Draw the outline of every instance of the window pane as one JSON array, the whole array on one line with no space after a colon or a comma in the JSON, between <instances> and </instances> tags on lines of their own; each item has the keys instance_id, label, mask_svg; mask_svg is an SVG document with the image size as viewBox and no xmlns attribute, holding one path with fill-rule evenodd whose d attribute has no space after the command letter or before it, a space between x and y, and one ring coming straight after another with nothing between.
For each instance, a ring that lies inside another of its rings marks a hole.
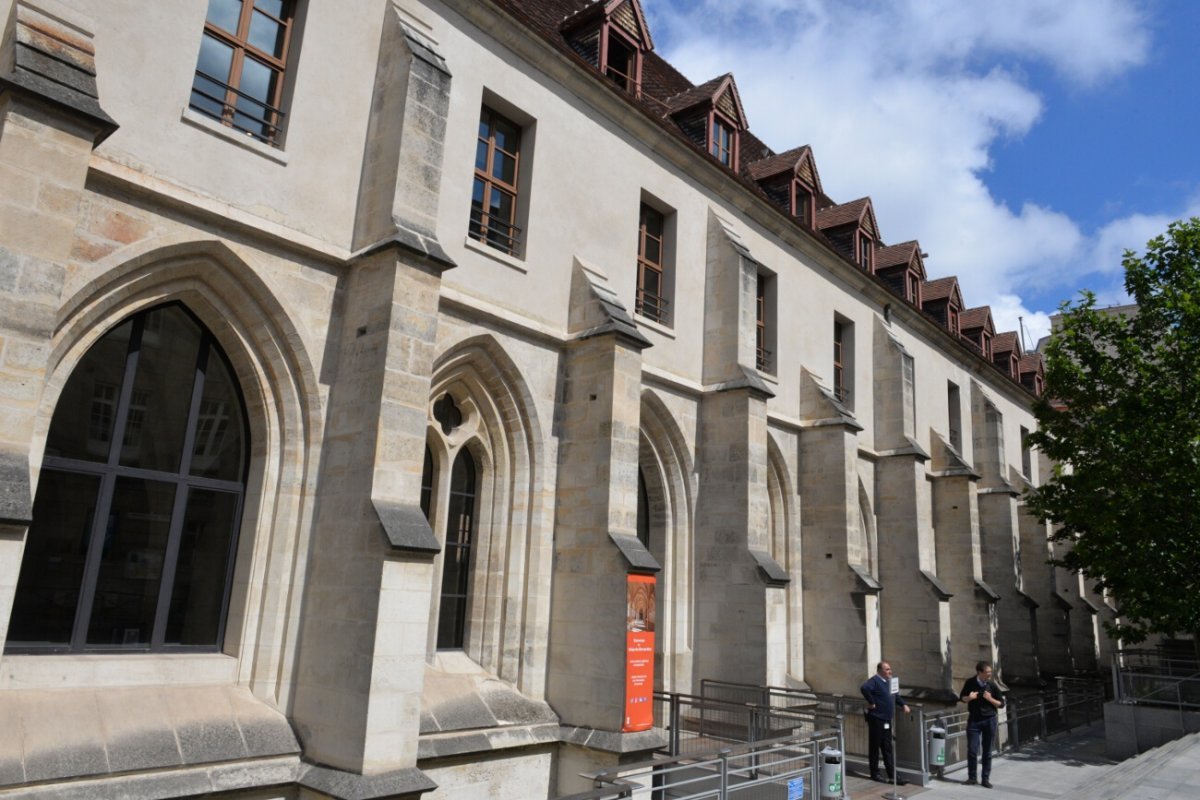
<instances>
[{"instance_id":1,"label":"window pane","mask_svg":"<svg viewBox=\"0 0 1200 800\"><path fill-rule=\"evenodd\" d=\"M206 17L207 21L231 34L237 34L239 20L242 9L242 0L209 0L208 8Z\"/></svg>"},{"instance_id":2,"label":"window pane","mask_svg":"<svg viewBox=\"0 0 1200 800\"><path fill-rule=\"evenodd\" d=\"M507 224L512 218L512 196L505 192L493 187L491 194L488 212L495 217L497 222L503 223Z\"/></svg>"},{"instance_id":3,"label":"window pane","mask_svg":"<svg viewBox=\"0 0 1200 800\"><path fill-rule=\"evenodd\" d=\"M201 48L196 69L205 75L222 83L228 83L232 61L233 49L212 36L206 34L202 38Z\"/></svg>"},{"instance_id":4,"label":"window pane","mask_svg":"<svg viewBox=\"0 0 1200 800\"><path fill-rule=\"evenodd\" d=\"M661 264L661 245L660 241L647 235L645 238L645 259L655 264Z\"/></svg>"},{"instance_id":5,"label":"window pane","mask_svg":"<svg viewBox=\"0 0 1200 800\"><path fill-rule=\"evenodd\" d=\"M247 56L243 62L241 80L239 88L245 96L239 96L236 101L237 111L234 116L234 126L265 139L271 137L273 131L266 123L275 122L269 108L274 102L275 82L279 72Z\"/></svg>"},{"instance_id":6,"label":"window pane","mask_svg":"<svg viewBox=\"0 0 1200 800\"><path fill-rule=\"evenodd\" d=\"M53 416L45 452L47 456L59 456L98 462L106 461L109 454L118 398L123 377L133 322L126 321L108 333L91 347L69 379L60 397Z\"/></svg>"},{"instance_id":7,"label":"window pane","mask_svg":"<svg viewBox=\"0 0 1200 800\"><path fill-rule=\"evenodd\" d=\"M69 644L78 601L100 481L98 476L75 474L43 469L40 479L21 567L8 636L9 644Z\"/></svg>"},{"instance_id":8,"label":"window pane","mask_svg":"<svg viewBox=\"0 0 1200 800\"><path fill-rule=\"evenodd\" d=\"M488 143L484 140L477 140L477 149L475 165L476 170L486 171L487 167L487 161Z\"/></svg>"},{"instance_id":9,"label":"window pane","mask_svg":"<svg viewBox=\"0 0 1200 800\"><path fill-rule=\"evenodd\" d=\"M175 306L154 309L147 317L119 462L125 466L176 472L180 467L184 436L200 341L200 330L188 315Z\"/></svg>"},{"instance_id":10,"label":"window pane","mask_svg":"<svg viewBox=\"0 0 1200 800\"><path fill-rule=\"evenodd\" d=\"M519 131L517 127L506 120L497 116L492 116L493 132L496 147L512 153L517 152Z\"/></svg>"},{"instance_id":11,"label":"window pane","mask_svg":"<svg viewBox=\"0 0 1200 800\"><path fill-rule=\"evenodd\" d=\"M245 458L243 436L244 428L242 406L235 385L235 381L224 360L211 350L207 359L204 388L197 415L190 474L226 480L235 481L242 479Z\"/></svg>"},{"instance_id":12,"label":"window pane","mask_svg":"<svg viewBox=\"0 0 1200 800\"><path fill-rule=\"evenodd\" d=\"M656 297L661 297L661 274L651 269L643 269L642 274L642 287L645 292Z\"/></svg>"},{"instance_id":13,"label":"window pane","mask_svg":"<svg viewBox=\"0 0 1200 800\"><path fill-rule=\"evenodd\" d=\"M273 19L256 11L252 16L249 33L249 43L254 47L277 58L282 58L285 41L285 27Z\"/></svg>"},{"instance_id":14,"label":"window pane","mask_svg":"<svg viewBox=\"0 0 1200 800\"><path fill-rule=\"evenodd\" d=\"M87 640L88 645L108 645L146 647L150 644L166 545L176 488L170 483L123 477L117 479L103 540L103 547Z\"/></svg>"},{"instance_id":15,"label":"window pane","mask_svg":"<svg viewBox=\"0 0 1200 800\"><path fill-rule=\"evenodd\" d=\"M498 179L510 185L515 183L516 158L506 153L496 149L493 156L492 175Z\"/></svg>"},{"instance_id":16,"label":"window pane","mask_svg":"<svg viewBox=\"0 0 1200 800\"><path fill-rule=\"evenodd\" d=\"M255 8L267 13L278 18L282 18L284 8L285 0L255 0L254 4Z\"/></svg>"},{"instance_id":17,"label":"window pane","mask_svg":"<svg viewBox=\"0 0 1200 800\"><path fill-rule=\"evenodd\" d=\"M233 536L236 529L237 495L227 492L193 489L189 494L184 521L164 642L170 644L217 646L218 638Z\"/></svg>"}]
</instances>

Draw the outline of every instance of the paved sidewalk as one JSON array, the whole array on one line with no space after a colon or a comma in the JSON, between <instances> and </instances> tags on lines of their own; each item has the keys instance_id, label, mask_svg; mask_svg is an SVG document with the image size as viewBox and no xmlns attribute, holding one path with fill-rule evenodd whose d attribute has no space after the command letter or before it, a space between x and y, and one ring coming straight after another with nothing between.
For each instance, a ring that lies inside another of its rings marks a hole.
<instances>
[{"instance_id":1,"label":"paved sidewalk","mask_svg":"<svg viewBox=\"0 0 1200 800\"><path fill-rule=\"evenodd\" d=\"M966 768L950 773L944 780L934 780L929 787L904 786L897 790L898 797L925 800L1200 800L1200 734L1194 734L1118 764L1105 756L1104 724L1098 724L1049 741L1036 743L994 759L991 779L994 789L965 785ZM846 785L853 800L874 800L892 792L891 787L855 778Z\"/></svg>"}]
</instances>

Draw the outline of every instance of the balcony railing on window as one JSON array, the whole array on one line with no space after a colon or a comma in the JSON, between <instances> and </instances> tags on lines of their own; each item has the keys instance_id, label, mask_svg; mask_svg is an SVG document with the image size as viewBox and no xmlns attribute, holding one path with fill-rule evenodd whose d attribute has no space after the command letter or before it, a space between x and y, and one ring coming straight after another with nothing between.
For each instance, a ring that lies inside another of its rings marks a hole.
<instances>
[{"instance_id":1,"label":"balcony railing on window","mask_svg":"<svg viewBox=\"0 0 1200 800\"><path fill-rule=\"evenodd\" d=\"M644 289L638 289L636 296L636 309L637 313L655 322L666 325L670 325L669 301L665 298Z\"/></svg>"},{"instance_id":2,"label":"balcony railing on window","mask_svg":"<svg viewBox=\"0 0 1200 800\"><path fill-rule=\"evenodd\" d=\"M516 256L519 250L521 239L521 229L515 225L507 223L491 215L484 214L480 208L472 208L470 216L469 234L472 238L485 243L511 256Z\"/></svg>"},{"instance_id":3,"label":"balcony railing on window","mask_svg":"<svg viewBox=\"0 0 1200 800\"><path fill-rule=\"evenodd\" d=\"M190 102L190 108L267 144L278 144L284 130L284 111L249 95L197 69ZM230 92L236 97L233 103L229 102Z\"/></svg>"},{"instance_id":4,"label":"balcony railing on window","mask_svg":"<svg viewBox=\"0 0 1200 800\"><path fill-rule=\"evenodd\" d=\"M641 85L636 79L635 75L628 74L612 65L608 65L605 69L605 75L624 90L636 98L642 98Z\"/></svg>"},{"instance_id":5,"label":"balcony railing on window","mask_svg":"<svg viewBox=\"0 0 1200 800\"><path fill-rule=\"evenodd\" d=\"M773 352L761 346L756 346L756 368L761 371L766 372L770 372L771 362Z\"/></svg>"},{"instance_id":6,"label":"balcony railing on window","mask_svg":"<svg viewBox=\"0 0 1200 800\"><path fill-rule=\"evenodd\" d=\"M834 395L836 400L844 405L849 403L851 396L851 391L848 387L844 386L836 386L834 389Z\"/></svg>"}]
</instances>

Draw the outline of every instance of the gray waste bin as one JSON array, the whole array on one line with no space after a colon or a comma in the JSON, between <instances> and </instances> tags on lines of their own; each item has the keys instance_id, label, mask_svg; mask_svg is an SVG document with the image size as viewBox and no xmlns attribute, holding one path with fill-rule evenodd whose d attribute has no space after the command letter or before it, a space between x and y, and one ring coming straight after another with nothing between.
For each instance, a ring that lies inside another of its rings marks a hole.
<instances>
[{"instance_id":1,"label":"gray waste bin","mask_svg":"<svg viewBox=\"0 0 1200 800\"><path fill-rule=\"evenodd\" d=\"M842 769L843 755L841 751L827 747L820 752L819 774L820 778L820 798L842 798Z\"/></svg>"},{"instance_id":2,"label":"gray waste bin","mask_svg":"<svg viewBox=\"0 0 1200 800\"><path fill-rule=\"evenodd\" d=\"M946 753L945 749L946 743L946 728L937 725L929 727L928 748L928 760L930 768L944 768L946 761Z\"/></svg>"}]
</instances>

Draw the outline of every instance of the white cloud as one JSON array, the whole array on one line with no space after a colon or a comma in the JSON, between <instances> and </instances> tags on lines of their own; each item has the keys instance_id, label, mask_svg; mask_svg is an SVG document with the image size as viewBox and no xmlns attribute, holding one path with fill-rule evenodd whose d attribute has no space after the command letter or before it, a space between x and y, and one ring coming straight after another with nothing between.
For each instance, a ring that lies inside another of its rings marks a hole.
<instances>
[{"instance_id":1,"label":"white cloud","mask_svg":"<svg viewBox=\"0 0 1200 800\"><path fill-rule=\"evenodd\" d=\"M1063 300L1075 293L1073 281L1101 266L1119 269L1121 248L1140 245L1166 227L1167 218L1133 215L1090 235L1067 215L1032 201L1013 209L991 195L986 184L990 148L1005 137L1021 137L1036 124L1044 108L1025 71L1037 66L1048 68L1072 86L1091 86L1119 75L1146 58L1149 24L1128 0L1007 0L1003 3L938 0L880 3L863 0L679 0L674 7L663 0L645 0L663 56L696 83L729 71L735 74L752 130L776 151L811 143L827 192L841 202L870 194L886 242L918 238L929 253L930 276L957 274L968 306L991 304L1000 330L1014 329L1019 315L1028 329L1048 327L1047 309L1029 310L1020 294L1062 290Z\"/></svg>"}]
</instances>

